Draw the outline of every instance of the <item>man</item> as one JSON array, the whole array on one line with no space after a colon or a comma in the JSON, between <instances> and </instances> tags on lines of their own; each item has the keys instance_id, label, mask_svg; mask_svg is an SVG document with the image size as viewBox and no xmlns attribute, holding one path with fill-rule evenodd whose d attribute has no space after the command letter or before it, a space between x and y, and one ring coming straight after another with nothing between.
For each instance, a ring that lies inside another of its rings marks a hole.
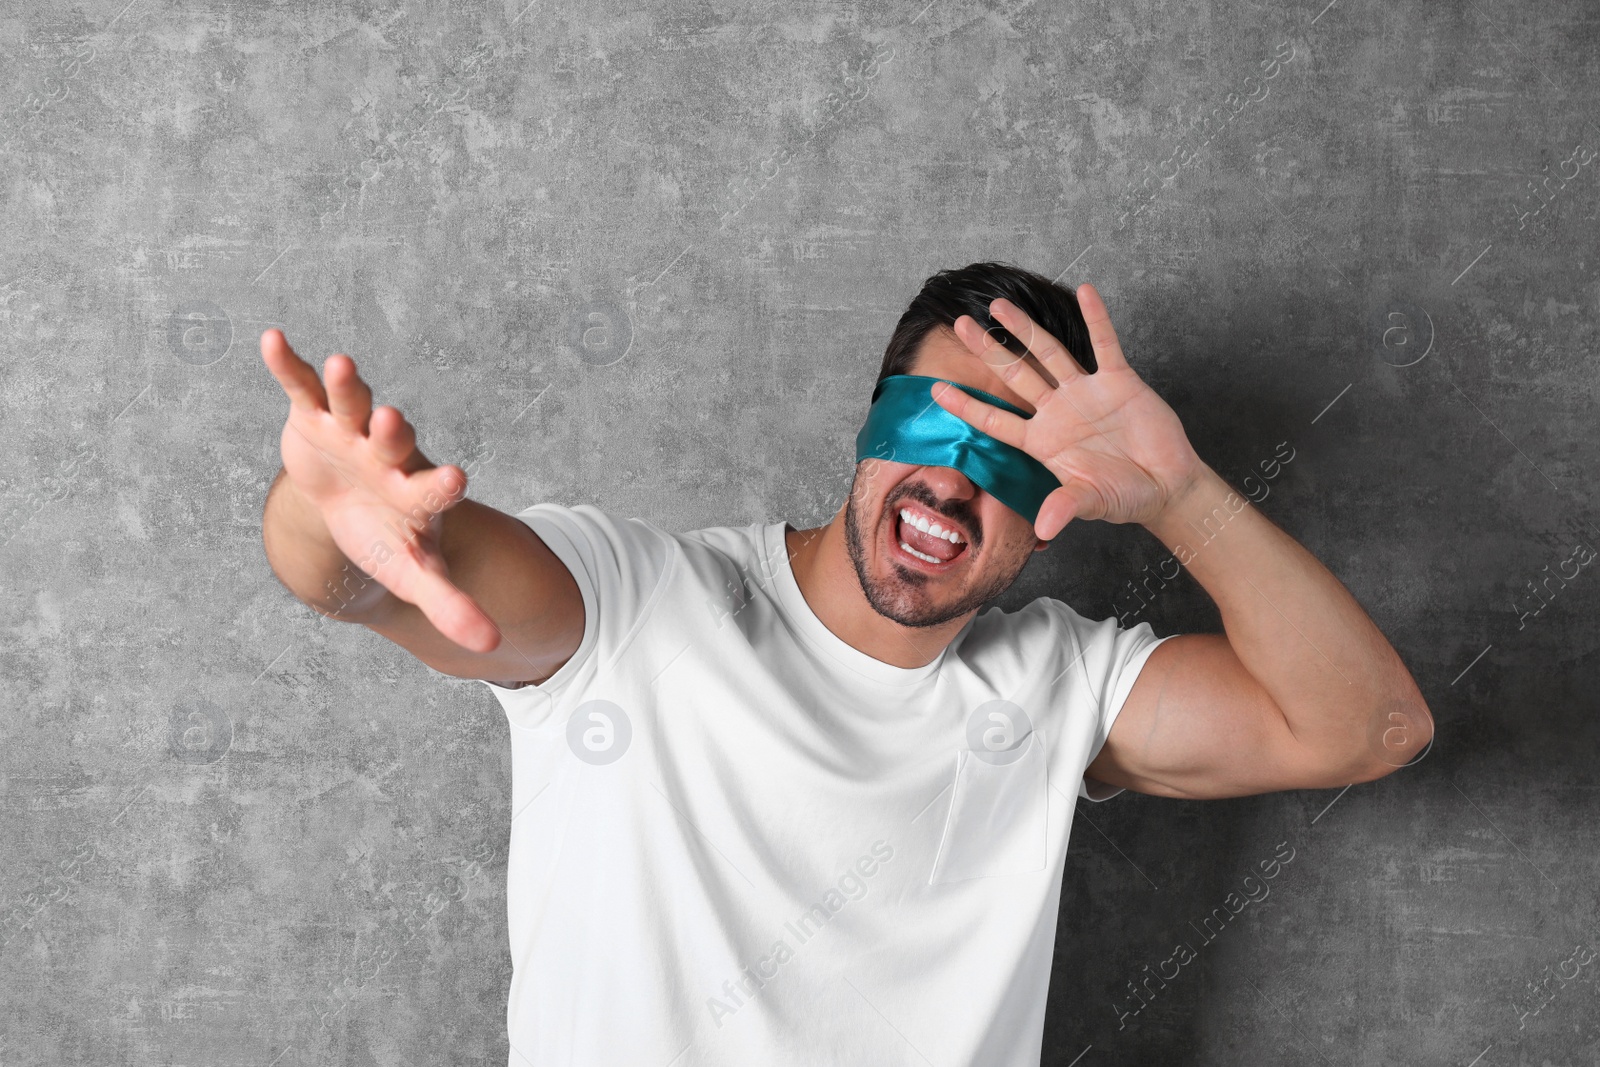
<instances>
[{"instance_id":1,"label":"man","mask_svg":"<svg viewBox=\"0 0 1600 1067\"><path fill-rule=\"evenodd\" d=\"M1426 749L1433 726L1422 695L1392 647L1341 583L1198 458L1174 413L1128 366L1100 296L1005 264L982 263L930 277L897 326L858 442L855 482L830 523L804 532L779 522L674 533L582 505L538 504L513 517L464 498L465 472L426 460L401 413L373 400L347 356L329 357L322 381L274 329L262 335L263 358L290 398L281 471L265 506L264 540L275 573L298 598L328 615L368 626L442 673L484 681L506 710L514 752L507 907L514 971L507 1013L512 1065L1037 1065L1065 854L1076 796L1101 800L1121 790L1200 799L1373 781ZM1074 518L1141 524L1169 548L1219 605L1226 633L1154 636L1148 623L1093 622L1047 596L1016 612L980 611Z\"/></svg>"}]
</instances>

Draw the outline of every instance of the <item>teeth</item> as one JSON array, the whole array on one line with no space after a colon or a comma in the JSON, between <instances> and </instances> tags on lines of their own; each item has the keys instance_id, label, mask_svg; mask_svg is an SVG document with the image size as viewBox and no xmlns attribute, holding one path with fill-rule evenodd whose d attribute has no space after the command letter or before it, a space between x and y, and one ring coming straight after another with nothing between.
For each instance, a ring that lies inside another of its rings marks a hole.
<instances>
[{"instance_id":1,"label":"teeth","mask_svg":"<svg viewBox=\"0 0 1600 1067\"><path fill-rule=\"evenodd\" d=\"M942 538L955 544L963 544L963 539L953 530L947 530L937 523L931 523L926 519L915 514L909 508L902 508L900 512L901 517L904 522L922 531Z\"/></svg>"},{"instance_id":2,"label":"teeth","mask_svg":"<svg viewBox=\"0 0 1600 1067\"><path fill-rule=\"evenodd\" d=\"M929 563L937 564L943 562L932 556L923 553L908 545L906 542L902 541L899 546L909 554L919 559Z\"/></svg>"}]
</instances>

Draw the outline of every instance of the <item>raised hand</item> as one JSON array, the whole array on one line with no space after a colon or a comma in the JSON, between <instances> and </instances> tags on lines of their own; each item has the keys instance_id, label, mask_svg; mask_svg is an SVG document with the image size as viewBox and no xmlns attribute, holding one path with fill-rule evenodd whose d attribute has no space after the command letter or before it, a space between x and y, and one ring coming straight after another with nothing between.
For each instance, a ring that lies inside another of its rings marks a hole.
<instances>
[{"instance_id":1,"label":"raised hand","mask_svg":"<svg viewBox=\"0 0 1600 1067\"><path fill-rule=\"evenodd\" d=\"M440 542L444 512L465 498L466 472L454 465L435 466L416 446L415 430L393 406L372 407L372 394L348 356L334 353L324 363L325 388L315 369L292 351L280 329L269 329L260 339L262 358L291 401L280 445L285 472L300 496L319 511L336 546L367 575L397 597L417 607L443 636L474 652L492 652L500 642L499 629L478 604L450 581Z\"/></svg>"},{"instance_id":2,"label":"raised hand","mask_svg":"<svg viewBox=\"0 0 1600 1067\"><path fill-rule=\"evenodd\" d=\"M1004 298L991 303L991 315L1013 336L1020 340L1058 383L1052 387L1029 363L1002 346L969 315L956 320L954 331L971 352L982 360L994 377L1030 403L1036 413L1024 419L941 383L931 390L936 403L981 431L1028 453L1052 471L1063 485L1044 500L1035 522L1035 535L1048 542L1074 518L1147 523L1187 490L1203 468L1174 411L1128 366L1103 301L1091 285L1083 284L1076 291L1096 357L1097 371L1089 375L1058 340Z\"/></svg>"}]
</instances>

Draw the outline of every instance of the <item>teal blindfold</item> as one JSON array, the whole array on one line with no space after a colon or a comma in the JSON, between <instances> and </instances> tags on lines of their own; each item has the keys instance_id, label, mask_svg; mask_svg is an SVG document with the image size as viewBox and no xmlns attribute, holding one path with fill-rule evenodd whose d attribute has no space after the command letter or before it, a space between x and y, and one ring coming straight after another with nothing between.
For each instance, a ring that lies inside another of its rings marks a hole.
<instances>
[{"instance_id":1,"label":"teal blindfold","mask_svg":"<svg viewBox=\"0 0 1600 1067\"><path fill-rule=\"evenodd\" d=\"M951 467L960 471L981 488L1033 523L1043 502L1061 483L1045 466L1025 452L977 430L935 402L930 391L934 382L948 380L914 375L891 375L881 380L874 389L868 416L856 439L856 462L870 458L914 465ZM947 383L989 404L1027 419L1030 415L993 395L959 383Z\"/></svg>"}]
</instances>

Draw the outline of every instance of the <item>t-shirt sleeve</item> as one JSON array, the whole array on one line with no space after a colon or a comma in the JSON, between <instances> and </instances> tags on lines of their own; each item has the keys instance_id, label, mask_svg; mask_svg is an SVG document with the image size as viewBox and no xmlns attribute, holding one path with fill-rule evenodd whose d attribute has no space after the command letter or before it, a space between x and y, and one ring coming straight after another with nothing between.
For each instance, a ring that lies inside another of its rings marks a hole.
<instances>
[{"instance_id":1,"label":"t-shirt sleeve","mask_svg":"<svg viewBox=\"0 0 1600 1067\"><path fill-rule=\"evenodd\" d=\"M1103 747L1144 665L1156 647L1177 634L1158 637L1148 622L1140 622L1130 627L1121 627L1115 616L1093 621L1085 618L1063 602L1051 601L1052 606L1063 616L1074 636L1075 645L1070 654L1078 659L1071 669L1083 671L1082 676L1097 705L1085 766L1093 762ZM1125 790L1100 782L1080 777L1077 796L1093 801L1107 800Z\"/></svg>"},{"instance_id":2,"label":"t-shirt sleeve","mask_svg":"<svg viewBox=\"0 0 1600 1067\"><path fill-rule=\"evenodd\" d=\"M609 664L626 649L665 587L674 556L672 537L644 519L618 519L589 504L569 506L546 502L534 505L514 516L529 526L570 572L583 598L584 630L578 649L551 677L538 684L521 684L516 680L480 680L493 691L514 725L533 727L542 722L569 693L583 690L583 679Z\"/></svg>"}]
</instances>

